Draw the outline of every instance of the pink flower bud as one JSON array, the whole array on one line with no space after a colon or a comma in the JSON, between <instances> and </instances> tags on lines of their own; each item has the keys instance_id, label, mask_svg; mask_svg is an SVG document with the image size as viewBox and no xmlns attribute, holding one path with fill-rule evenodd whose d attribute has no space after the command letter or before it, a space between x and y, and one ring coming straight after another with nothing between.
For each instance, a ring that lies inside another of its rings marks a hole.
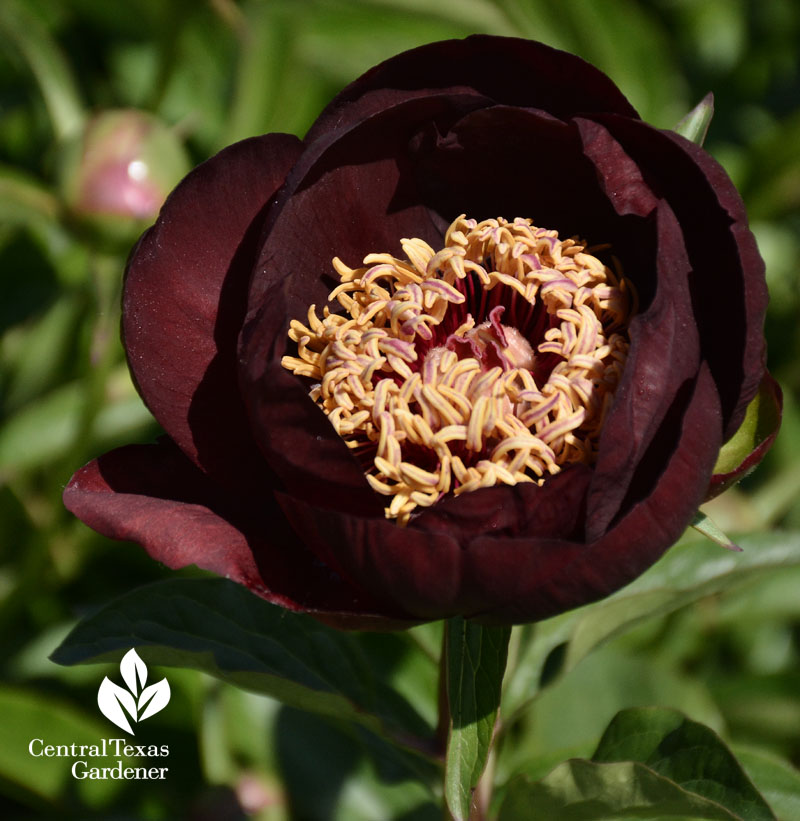
<instances>
[{"instance_id":1,"label":"pink flower bud","mask_svg":"<svg viewBox=\"0 0 800 821\"><path fill-rule=\"evenodd\" d=\"M65 201L71 213L78 218L107 227L126 227L130 222L138 229L142 221L151 222L156 216L167 195L189 168L189 160L181 143L174 133L151 114L133 109L102 111L88 121L80 137L67 148L63 167L62 186Z\"/></svg>"}]
</instances>

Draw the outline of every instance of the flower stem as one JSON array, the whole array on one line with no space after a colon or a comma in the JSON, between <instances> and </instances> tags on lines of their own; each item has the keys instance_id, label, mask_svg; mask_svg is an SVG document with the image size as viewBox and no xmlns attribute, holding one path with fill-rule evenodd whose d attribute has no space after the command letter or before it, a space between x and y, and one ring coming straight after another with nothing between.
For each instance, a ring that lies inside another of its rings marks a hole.
<instances>
[{"instance_id":1,"label":"flower stem","mask_svg":"<svg viewBox=\"0 0 800 821\"><path fill-rule=\"evenodd\" d=\"M5 0L0 6L0 41L6 41L20 52L39 86L57 139L64 140L79 132L86 116L79 90L72 69L62 51L36 12L19 0Z\"/></svg>"},{"instance_id":2,"label":"flower stem","mask_svg":"<svg viewBox=\"0 0 800 821\"><path fill-rule=\"evenodd\" d=\"M442 632L441 651L439 661L438 696L438 719L435 733L436 747L443 759L446 752L450 727L450 714L448 694L448 658L447 651L448 629L447 624Z\"/></svg>"}]
</instances>

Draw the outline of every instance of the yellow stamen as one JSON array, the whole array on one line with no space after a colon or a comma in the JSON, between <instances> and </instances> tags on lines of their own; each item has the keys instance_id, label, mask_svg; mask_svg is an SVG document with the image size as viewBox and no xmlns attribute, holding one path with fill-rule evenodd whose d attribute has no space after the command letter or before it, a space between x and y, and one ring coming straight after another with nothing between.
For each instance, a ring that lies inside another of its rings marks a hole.
<instances>
[{"instance_id":1,"label":"yellow stamen","mask_svg":"<svg viewBox=\"0 0 800 821\"><path fill-rule=\"evenodd\" d=\"M339 310L308 308L307 323L292 319L288 335L298 350L282 359L283 366L310 381L310 395L364 466L367 479L375 492L391 497L385 514L404 525L417 510L448 496L505 483L542 482L572 462L594 463L600 434L622 374L628 350L627 326L636 304L632 285L603 264L578 238L559 240L556 232L536 227L528 219L473 221L461 216L447 230L444 249L436 251L419 238L400 240L407 261L382 253L367 255L361 268L351 269L336 257L332 264L342 283L329 296Z\"/></svg>"}]
</instances>

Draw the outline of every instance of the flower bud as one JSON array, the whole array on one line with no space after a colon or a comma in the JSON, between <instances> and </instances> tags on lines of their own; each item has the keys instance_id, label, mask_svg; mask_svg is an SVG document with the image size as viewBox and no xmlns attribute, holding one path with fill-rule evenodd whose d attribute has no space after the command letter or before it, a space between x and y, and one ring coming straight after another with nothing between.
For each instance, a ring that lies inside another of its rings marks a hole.
<instances>
[{"instance_id":1,"label":"flower bud","mask_svg":"<svg viewBox=\"0 0 800 821\"><path fill-rule=\"evenodd\" d=\"M151 114L133 109L102 111L89 120L80 136L66 147L62 169L62 192L67 208L73 217L108 236L128 235L140 231L143 224L154 220L168 193L189 169L189 162L185 149L175 134Z\"/></svg>"}]
</instances>

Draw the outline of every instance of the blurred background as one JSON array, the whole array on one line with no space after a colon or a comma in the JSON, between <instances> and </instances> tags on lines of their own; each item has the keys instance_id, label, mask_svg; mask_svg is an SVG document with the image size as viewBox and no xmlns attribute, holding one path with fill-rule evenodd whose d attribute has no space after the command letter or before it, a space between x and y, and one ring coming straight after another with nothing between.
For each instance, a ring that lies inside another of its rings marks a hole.
<instances>
[{"instance_id":1,"label":"blurred background","mask_svg":"<svg viewBox=\"0 0 800 821\"><path fill-rule=\"evenodd\" d=\"M770 368L783 387L787 404L779 442L758 472L712 505L716 522L733 534L800 526L800 420L797 403L800 375L800 3L786 0L305 0L0 0L0 671L0 810L5 818L228 819L440 819L430 795L349 731L188 671L168 671L174 694L169 709L151 719L150 736L171 746L170 777L165 782L73 781L61 759L34 759L27 754L27 741L46 732L84 744L112 734L95 707L102 667L61 668L47 658L75 621L131 587L170 575L133 546L108 542L63 511L60 492L77 466L117 444L151 440L159 433L130 384L118 335L120 283L127 252L174 184L193 166L235 140L272 130L302 134L334 93L377 61L422 43L481 32L534 38L581 55L610 75L649 122L670 128L710 90L717 108L705 147L722 162L743 194L767 267L772 299L767 324ZM584 660L579 671L536 701L523 747L559 751L552 759L590 754L604 725L620 707L652 702L678 707L730 739L800 765L800 571L782 570L647 623ZM376 645L391 656L394 638L384 636Z\"/></svg>"}]
</instances>

